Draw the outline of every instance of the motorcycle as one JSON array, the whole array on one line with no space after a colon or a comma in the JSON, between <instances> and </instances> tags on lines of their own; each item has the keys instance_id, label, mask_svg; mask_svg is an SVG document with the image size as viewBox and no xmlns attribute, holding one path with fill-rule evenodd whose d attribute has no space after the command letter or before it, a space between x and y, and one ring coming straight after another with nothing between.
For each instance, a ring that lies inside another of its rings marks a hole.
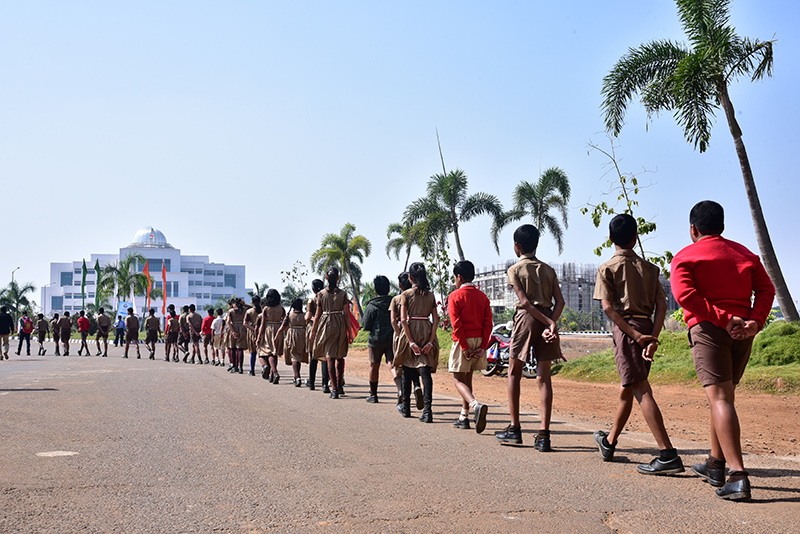
<instances>
[{"instance_id":1,"label":"motorcycle","mask_svg":"<svg viewBox=\"0 0 800 534\"><path fill-rule=\"evenodd\" d=\"M509 323L497 325L493 328L490 345L486 351L487 357L487 365L486 369L480 372L485 376L491 376L502 372L509 367L510 349L510 334L513 323ZM536 378L536 360L532 350L530 356L523 366L522 372L522 376L526 378Z\"/></svg>"}]
</instances>

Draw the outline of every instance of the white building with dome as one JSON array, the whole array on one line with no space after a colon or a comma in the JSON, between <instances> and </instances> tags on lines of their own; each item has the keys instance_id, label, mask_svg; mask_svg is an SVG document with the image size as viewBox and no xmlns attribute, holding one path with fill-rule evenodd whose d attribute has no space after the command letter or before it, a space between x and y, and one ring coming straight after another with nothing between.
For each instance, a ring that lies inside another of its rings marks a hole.
<instances>
[{"instance_id":1,"label":"white building with dome","mask_svg":"<svg viewBox=\"0 0 800 534\"><path fill-rule=\"evenodd\" d=\"M118 254L91 254L85 257L87 272L85 291L86 304L94 302L97 277L94 268L98 260L101 267L115 263L132 254L140 254L149 261L149 269L154 288L163 289L168 304L175 304L176 308L194 303L199 310L215 304L219 299L228 299L233 296L248 297L245 285L245 266L211 262L209 256L197 255L182 255L180 250L171 245L161 231L152 227L146 227L136 232L131 243L119 249ZM69 310L70 314L82 310L82 299L81 288L83 259L70 262L50 263L50 284L41 289L42 312L47 316ZM135 299L136 313L141 316L145 303L145 298L140 296ZM156 315L161 317L162 299L151 300L151 307L156 308ZM162 288L162 263L166 268L166 287ZM111 299L112 305L117 306L116 299ZM143 271L144 263L137 267Z\"/></svg>"}]
</instances>

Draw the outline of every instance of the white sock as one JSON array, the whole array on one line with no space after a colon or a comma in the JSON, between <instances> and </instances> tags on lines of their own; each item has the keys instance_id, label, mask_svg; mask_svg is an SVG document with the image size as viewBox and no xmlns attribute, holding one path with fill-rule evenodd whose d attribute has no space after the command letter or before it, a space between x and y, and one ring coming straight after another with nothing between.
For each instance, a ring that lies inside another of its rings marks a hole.
<instances>
[{"instance_id":1,"label":"white sock","mask_svg":"<svg viewBox=\"0 0 800 534\"><path fill-rule=\"evenodd\" d=\"M462 408L460 415L459 420L464 420L468 418L469 414L469 413Z\"/></svg>"},{"instance_id":2,"label":"white sock","mask_svg":"<svg viewBox=\"0 0 800 534\"><path fill-rule=\"evenodd\" d=\"M477 399L473 399L469 404L469 406L470 410L474 410L476 406L478 403Z\"/></svg>"}]
</instances>

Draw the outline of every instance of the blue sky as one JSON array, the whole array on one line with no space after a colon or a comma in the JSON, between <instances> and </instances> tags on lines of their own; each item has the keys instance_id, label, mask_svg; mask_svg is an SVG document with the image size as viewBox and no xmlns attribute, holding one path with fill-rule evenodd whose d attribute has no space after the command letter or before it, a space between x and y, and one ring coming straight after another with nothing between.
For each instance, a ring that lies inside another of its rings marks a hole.
<instances>
[{"instance_id":1,"label":"blue sky","mask_svg":"<svg viewBox=\"0 0 800 534\"><path fill-rule=\"evenodd\" d=\"M606 2L570 1L558 4L534 2L4 2L0 7L0 59L4 73L0 93L0 172L6 193L3 213L10 235L0 262L0 280L18 266L17 279L47 285L49 263L114 252L144 226L153 225L186 254L209 254L214 261L247 265L248 280L282 287L279 273L298 259L306 263L325 232L337 232L348 221L373 242L373 253L364 263L365 280L379 273L395 276L403 265L384 254L386 226L399 220L406 205L423 194L427 177L441 170L434 131L438 127L448 169L461 168L469 175L470 191L494 193L509 207L513 188L521 180L536 180L540 170L558 165L571 177L570 223L561 257L552 241L544 236L538 256L548 261L599 262L591 251L604 237L578 209L608 188L602 156L586 154L589 139L607 146L600 109L602 78L628 48L659 38L684 40L672 0ZM794 102L800 64L797 3L786 1L733 0L730 17L740 36L776 40L774 77L761 82L740 81L730 89L775 247L795 300L800 297L800 279L793 214L800 189L792 159L800 110ZM640 194L640 214L658 222L658 233L646 243L649 251L677 250L688 244L688 209L706 197L721 202L727 210L727 236L757 250L737 159L724 117L714 128L710 149L702 155L686 142L670 115L657 117L650 124L638 103L633 103L618 143L624 171L654 170L644 178L654 183ZM480 217L463 225L465 254L480 268L512 257L511 228L504 232L500 257L489 243L489 218Z\"/></svg>"}]
</instances>

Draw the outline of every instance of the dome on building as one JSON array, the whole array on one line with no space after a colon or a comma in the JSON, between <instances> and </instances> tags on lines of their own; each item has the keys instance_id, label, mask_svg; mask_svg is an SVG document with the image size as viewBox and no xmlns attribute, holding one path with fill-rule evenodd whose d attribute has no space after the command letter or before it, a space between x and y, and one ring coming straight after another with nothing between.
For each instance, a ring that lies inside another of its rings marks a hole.
<instances>
[{"instance_id":1,"label":"dome on building","mask_svg":"<svg viewBox=\"0 0 800 534\"><path fill-rule=\"evenodd\" d=\"M167 241L164 235L161 231L150 226L148 226L137 231L131 244L128 248L148 247L149 248L174 248Z\"/></svg>"}]
</instances>

